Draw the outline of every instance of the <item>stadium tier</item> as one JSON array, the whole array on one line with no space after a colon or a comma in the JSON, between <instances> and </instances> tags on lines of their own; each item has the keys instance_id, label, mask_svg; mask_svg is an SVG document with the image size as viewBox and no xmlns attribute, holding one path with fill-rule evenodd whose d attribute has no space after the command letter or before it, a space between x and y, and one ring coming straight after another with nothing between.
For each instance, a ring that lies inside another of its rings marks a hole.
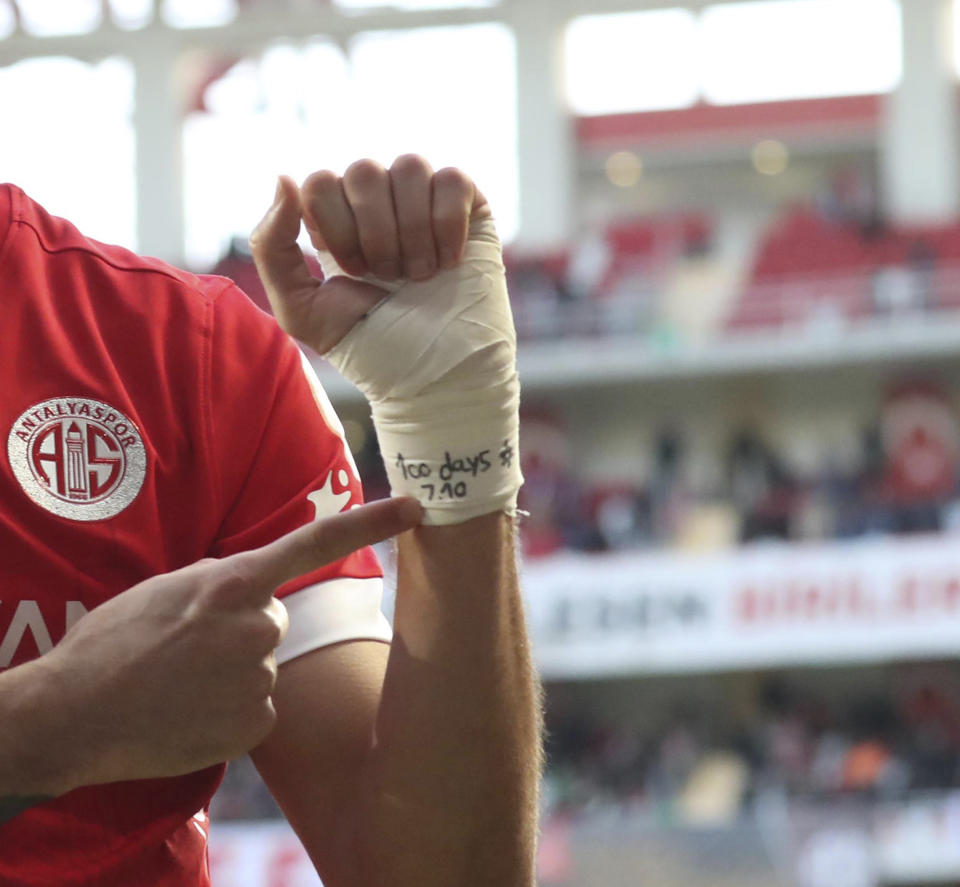
<instances>
[{"instance_id":1,"label":"stadium tier","mask_svg":"<svg viewBox=\"0 0 960 887\"><path fill-rule=\"evenodd\" d=\"M264 312L271 310L246 243L282 172L295 177L370 155L387 164L408 150L473 173L498 216L518 340L521 387L521 570L533 653L545 686L546 748L538 870L541 887L947 887L960 884L960 104L952 0L752 0L746 3L349 0L114 0L43 7L44 0L0 0L0 108L26 135L4 144L0 173L99 238L235 281ZM296 887L319 882L313 866L249 759L233 761L209 811L211 887ZM320 355L304 348L343 422L369 500L391 494L366 402ZM395 557L380 548L389 586Z\"/></svg>"}]
</instances>

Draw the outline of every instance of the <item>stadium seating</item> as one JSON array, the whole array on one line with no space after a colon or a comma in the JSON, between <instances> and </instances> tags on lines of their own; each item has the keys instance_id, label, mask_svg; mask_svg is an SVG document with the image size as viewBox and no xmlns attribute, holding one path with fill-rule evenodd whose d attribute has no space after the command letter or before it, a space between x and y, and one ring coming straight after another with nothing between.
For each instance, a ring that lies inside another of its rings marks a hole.
<instances>
[{"instance_id":1,"label":"stadium seating","mask_svg":"<svg viewBox=\"0 0 960 887\"><path fill-rule=\"evenodd\" d=\"M761 236L749 282L725 324L728 333L764 328L812 324L827 314L848 323L901 310L930 311L953 309L960 305L960 294L945 270L960 261L960 222L941 226L890 227L877 217L859 221L831 220L812 206L799 206L785 213Z\"/></svg>"}]
</instances>

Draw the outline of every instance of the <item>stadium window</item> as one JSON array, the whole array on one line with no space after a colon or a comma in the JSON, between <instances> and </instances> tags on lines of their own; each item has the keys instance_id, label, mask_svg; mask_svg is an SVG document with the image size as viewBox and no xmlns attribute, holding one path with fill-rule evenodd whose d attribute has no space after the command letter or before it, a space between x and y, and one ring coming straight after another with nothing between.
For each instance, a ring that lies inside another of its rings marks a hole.
<instances>
[{"instance_id":1,"label":"stadium window","mask_svg":"<svg viewBox=\"0 0 960 887\"><path fill-rule=\"evenodd\" d=\"M300 115L280 112L267 96L261 72L262 60L245 60L237 64L208 88L205 95L205 110L189 114L184 123L184 143L183 158L186 254L188 262L193 267L208 268L222 255L232 238L248 236L271 199L276 177L279 173L295 174L293 151L308 140ZM303 83L292 82L290 86L294 96L299 96ZM323 165L325 161L322 153L316 163Z\"/></svg>"},{"instance_id":2,"label":"stadium window","mask_svg":"<svg viewBox=\"0 0 960 887\"><path fill-rule=\"evenodd\" d=\"M566 95L571 109L577 114L588 115L687 107L697 100L699 89L698 64L696 54L696 17L689 11L680 8L654 11L579 17L571 21L566 31L565 48Z\"/></svg>"},{"instance_id":3,"label":"stadium window","mask_svg":"<svg viewBox=\"0 0 960 887\"><path fill-rule=\"evenodd\" d=\"M345 11L364 11L388 8L408 11L465 8L490 7L499 5L500 0L335 0L333 5Z\"/></svg>"},{"instance_id":4,"label":"stadium window","mask_svg":"<svg viewBox=\"0 0 960 887\"><path fill-rule=\"evenodd\" d=\"M902 69L900 7L896 0L776 0L716 5L705 9L701 16L700 41L704 97L712 103L723 104L888 92L898 85Z\"/></svg>"},{"instance_id":5,"label":"stadium window","mask_svg":"<svg viewBox=\"0 0 960 887\"><path fill-rule=\"evenodd\" d=\"M353 125L377 158L386 163L398 154L412 151L427 156L436 167L456 165L472 174L496 211L500 236L508 241L516 232L518 214L516 132L516 50L512 31L499 23L361 34L354 43L351 56L356 84L352 106ZM483 59L483 65L466 63L471 59Z\"/></svg>"},{"instance_id":6,"label":"stadium window","mask_svg":"<svg viewBox=\"0 0 960 887\"><path fill-rule=\"evenodd\" d=\"M102 19L100 0L17 0L23 27L29 33L35 36L52 36L93 32L100 24Z\"/></svg>"},{"instance_id":7,"label":"stadium window","mask_svg":"<svg viewBox=\"0 0 960 887\"><path fill-rule=\"evenodd\" d=\"M16 27L16 21L13 8L9 3L0 2L0 39L4 39L12 34Z\"/></svg>"},{"instance_id":8,"label":"stadium window","mask_svg":"<svg viewBox=\"0 0 960 887\"><path fill-rule=\"evenodd\" d=\"M4 180L14 182L54 214L68 218L85 233L99 240L135 248L135 140L132 122L134 71L128 59L112 58L93 64L62 58L30 59L0 70L0 117L17 137L0 142L0 165Z\"/></svg>"},{"instance_id":9,"label":"stadium window","mask_svg":"<svg viewBox=\"0 0 960 887\"><path fill-rule=\"evenodd\" d=\"M171 26L179 28L208 27L220 26L233 21L237 13L237 0L164 0L161 13L164 21Z\"/></svg>"},{"instance_id":10,"label":"stadium window","mask_svg":"<svg viewBox=\"0 0 960 887\"><path fill-rule=\"evenodd\" d=\"M110 0L111 15L115 24L122 28L131 30L144 27L153 20L155 11L155 0Z\"/></svg>"},{"instance_id":11,"label":"stadium window","mask_svg":"<svg viewBox=\"0 0 960 887\"><path fill-rule=\"evenodd\" d=\"M388 166L399 153L414 152L425 155L435 166L460 165L475 177L497 213L499 230L505 241L515 234L517 223L515 60L512 34L503 26L491 24L362 34L351 43L349 60L334 43L318 41L306 48L276 45L259 59L241 62L206 91L206 111L189 114L184 131L184 158L187 259L194 267L210 267L224 251L233 237L247 237L271 200L277 173L289 174L299 181L318 167L342 171L358 157L373 157ZM466 57L484 57L485 66L463 65Z\"/></svg>"},{"instance_id":12,"label":"stadium window","mask_svg":"<svg viewBox=\"0 0 960 887\"><path fill-rule=\"evenodd\" d=\"M952 6L949 8L951 23L951 44L954 73L960 77L960 0L953 0Z\"/></svg>"}]
</instances>

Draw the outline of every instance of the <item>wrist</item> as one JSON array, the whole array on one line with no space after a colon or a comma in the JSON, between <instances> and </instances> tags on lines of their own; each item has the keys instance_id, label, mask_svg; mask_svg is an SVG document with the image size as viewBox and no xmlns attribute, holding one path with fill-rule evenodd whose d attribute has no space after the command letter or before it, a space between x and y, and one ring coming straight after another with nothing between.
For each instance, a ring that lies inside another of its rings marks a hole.
<instances>
[{"instance_id":1,"label":"wrist","mask_svg":"<svg viewBox=\"0 0 960 887\"><path fill-rule=\"evenodd\" d=\"M457 265L424 281L400 281L384 286L388 294L326 354L327 359L368 398L392 494L417 498L426 510L425 525L460 523L480 515L497 512L514 513L522 478L519 466L519 385L516 367L516 340L499 241L492 219L485 217L472 220L464 255ZM325 277L341 272L328 254L320 255Z\"/></svg>"},{"instance_id":2,"label":"wrist","mask_svg":"<svg viewBox=\"0 0 960 887\"><path fill-rule=\"evenodd\" d=\"M425 510L424 525L439 525L460 523L478 516L498 512L515 513L519 488L523 482L519 462L519 387L515 374L502 385L473 391L425 393L414 401L392 400L373 405L373 419L392 494L417 498Z\"/></svg>"}]
</instances>

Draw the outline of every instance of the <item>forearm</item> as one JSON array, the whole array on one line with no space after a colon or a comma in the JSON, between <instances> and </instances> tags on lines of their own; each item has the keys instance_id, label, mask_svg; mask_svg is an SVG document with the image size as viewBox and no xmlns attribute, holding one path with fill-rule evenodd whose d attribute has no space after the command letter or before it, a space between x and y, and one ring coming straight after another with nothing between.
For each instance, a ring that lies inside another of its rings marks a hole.
<instances>
[{"instance_id":1,"label":"forearm","mask_svg":"<svg viewBox=\"0 0 960 887\"><path fill-rule=\"evenodd\" d=\"M74 786L74 753L68 738L72 733L72 725L63 722L56 697L55 677L40 659L0 673L0 752L0 822L6 821L31 806L63 793Z\"/></svg>"},{"instance_id":2,"label":"forearm","mask_svg":"<svg viewBox=\"0 0 960 887\"><path fill-rule=\"evenodd\" d=\"M500 887L532 886L541 747L539 687L533 675L516 572L512 521L504 514L492 514L456 526L420 527L400 537L395 633L376 728L376 747L363 776L357 821L357 858L365 869L360 883L399 887L463 887L496 884Z\"/></svg>"}]
</instances>

